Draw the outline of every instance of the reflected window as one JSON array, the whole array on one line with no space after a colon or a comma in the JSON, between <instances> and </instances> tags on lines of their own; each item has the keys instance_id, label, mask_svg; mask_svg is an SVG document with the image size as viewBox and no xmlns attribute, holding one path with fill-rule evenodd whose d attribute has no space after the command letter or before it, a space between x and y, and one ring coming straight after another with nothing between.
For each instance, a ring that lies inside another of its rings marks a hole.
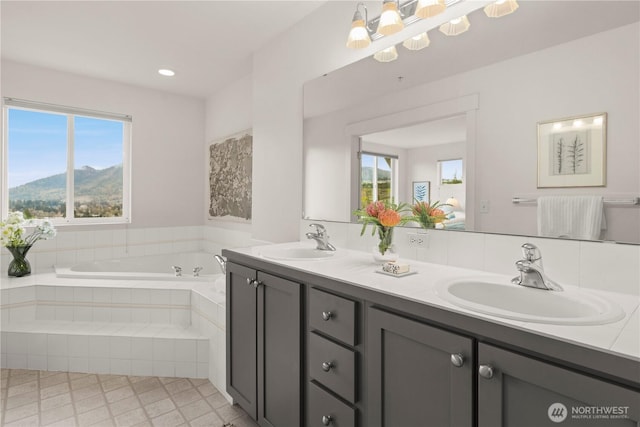
<instances>
[{"instance_id":1,"label":"reflected window","mask_svg":"<svg viewBox=\"0 0 640 427\"><path fill-rule=\"evenodd\" d=\"M394 180L395 174L397 167L397 157L389 155L369 153L362 152L360 166L361 175L360 194L361 208L365 207L370 203L374 201L386 201L390 202L397 199Z\"/></svg>"},{"instance_id":2,"label":"reflected window","mask_svg":"<svg viewBox=\"0 0 640 427\"><path fill-rule=\"evenodd\" d=\"M451 160L442 160L438 161L439 181L441 185L463 184L463 159L453 159Z\"/></svg>"}]
</instances>

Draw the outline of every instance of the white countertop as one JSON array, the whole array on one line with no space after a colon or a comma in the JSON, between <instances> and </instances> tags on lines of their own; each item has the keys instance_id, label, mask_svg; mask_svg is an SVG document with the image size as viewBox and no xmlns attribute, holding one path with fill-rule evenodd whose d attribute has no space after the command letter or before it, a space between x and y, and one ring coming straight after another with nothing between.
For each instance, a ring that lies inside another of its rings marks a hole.
<instances>
[{"instance_id":1,"label":"white countertop","mask_svg":"<svg viewBox=\"0 0 640 427\"><path fill-rule=\"evenodd\" d=\"M279 260L267 258L262 255L266 248L308 247L307 242L293 242L281 244L258 246L236 249L232 251L266 261L348 283L352 285L424 304L430 305L534 333L587 347L610 352L634 358L640 361L640 298L627 294L581 289L569 284L559 283L567 290L598 296L620 305L625 313L624 318L615 322L602 325L590 325L570 326L517 321L483 314L458 307L445 300L435 292L438 283L448 280L467 277L482 278L495 278L507 283L512 277L479 271L411 260L406 261L417 274L400 277L392 277L375 272L379 267L369 253L338 248L333 257L320 260Z\"/></svg>"}]
</instances>

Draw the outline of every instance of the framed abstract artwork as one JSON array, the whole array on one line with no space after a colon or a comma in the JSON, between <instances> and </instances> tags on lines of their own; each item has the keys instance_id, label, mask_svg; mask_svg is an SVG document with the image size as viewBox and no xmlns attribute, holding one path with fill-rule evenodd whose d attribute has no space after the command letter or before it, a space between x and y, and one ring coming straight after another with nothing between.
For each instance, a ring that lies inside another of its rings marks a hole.
<instances>
[{"instance_id":1,"label":"framed abstract artwork","mask_svg":"<svg viewBox=\"0 0 640 427\"><path fill-rule=\"evenodd\" d=\"M250 221L252 216L252 131L248 130L213 142L208 145L208 164L209 168L208 181L208 212L209 218L220 218L224 219Z\"/></svg>"}]
</instances>

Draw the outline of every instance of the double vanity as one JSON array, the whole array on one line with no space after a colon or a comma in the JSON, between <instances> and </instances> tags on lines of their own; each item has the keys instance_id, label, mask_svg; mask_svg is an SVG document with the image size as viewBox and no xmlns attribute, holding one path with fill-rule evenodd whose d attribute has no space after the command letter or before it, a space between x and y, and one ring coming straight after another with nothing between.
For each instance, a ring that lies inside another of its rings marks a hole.
<instances>
[{"instance_id":1,"label":"double vanity","mask_svg":"<svg viewBox=\"0 0 640 427\"><path fill-rule=\"evenodd\" d=\"M412 262L410 275L398 276L384 275L368 253L346 250L320 251L305 243L294 243L222 251L227 261L227 393L262 426L406 427L421 426L528 426L563 425L636 426L640 419L640 356L635 337L629 335L629 317L638 307L638 297L587 291L563 284L561 291L536 289L511 283L512 277L430 263Z\"/></svg>"}]
</instances>

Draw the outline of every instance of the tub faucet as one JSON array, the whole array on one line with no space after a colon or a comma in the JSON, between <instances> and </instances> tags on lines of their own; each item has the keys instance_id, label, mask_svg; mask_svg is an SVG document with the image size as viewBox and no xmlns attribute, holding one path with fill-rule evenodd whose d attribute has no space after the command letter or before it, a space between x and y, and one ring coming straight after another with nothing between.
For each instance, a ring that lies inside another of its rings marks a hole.
<instances>
[{"instance_id":1,"label":"tub faucet","mask_svg":"<svg viewBox=\"0 0 640 427\"><path fill-rule=\"evenodd\" d=\"M217 255L214 255L215 260L217 261L223 274L226 274L226 263L227 261L225 257L215 254Z\"/></svg>"},{"instance_id":2,"label":"tub faucet","mask_svg":"<svg viewBox=\"0 0 640 427\"><path fill-rule=\"evenodd\" d=\"M179 266L172 266L172 268L174 271L176 277L178 277L182 276L182 268Z\"/></svg>"},{"instance_id":3,"label":"tub faucet","mask_svg":"<svg viewBox=\"0 0 640 427\"><path fill-rule=\"evenodd\" d=\"M336 249L329 241L329 237L326 231L325 227L320 224L312 223L314 224L310 224L310 227L316 227L316 233L310 232L306 233L307 239L314 239L317 243L316 249L320 250L329 251L335 251Z\"/></svg>"},{"instance_id":4,"label":"tub faucet","mask_svg":"<svg viewBox=\"0 0 640 427\"><path fill-rule=\"evenodd\" d=\"M200 266L196 266L198 267L194 267L193 272L193 277L199 277L199 272L204 268Z\"/></svg>"},{"instance_id":5,"label":"tub faucet","mask_svg":"<svg viewBox=\"0 0 640 427\"><path fill-rule=\"evenodd\" d=\"M510 281L510 282L523 286L546 290L563 291L562 287L550 279L544 272L540 250L534 245L530 243L526 243L522 245L522 251L524 259L518 260L515 264L517 269L521 274Z\"/></svg>"}]
</instances>

